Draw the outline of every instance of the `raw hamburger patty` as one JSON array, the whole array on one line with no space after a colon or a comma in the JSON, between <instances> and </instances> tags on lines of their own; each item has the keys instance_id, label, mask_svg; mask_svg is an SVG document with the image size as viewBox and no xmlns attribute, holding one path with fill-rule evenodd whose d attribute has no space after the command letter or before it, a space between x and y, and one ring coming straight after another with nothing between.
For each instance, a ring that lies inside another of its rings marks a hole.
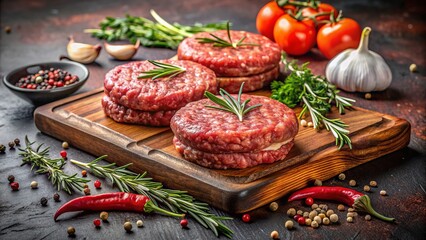
<instances>
[{"instance_id":1,"label":"raw hamburger patty","mask_svg":"<svg viewBox=\"0 0 426 240\"><path fill-rule=\"evenodd\" d=\"M251 100L247 107L257 104L262 104L262 106L251 111L246 114L242 122L240 122L235 114L229 112L208 108L205 105L218 106L209 99L204 99L190 103L176 112L170 123L171 128L178 140L187 146L204 152L213 153L246 152L250 152L264 149L274 143L280 143L294 138L298 131L298 122L295 113L285 105L275 100L265 97L242 94L241 99L244 100L250 98Z\"/></svg>"},{"instance_id":2,"label":"raw hamburger patty","mask_svg":"<svg viewBox=\"0 0 426 240\"><path fill-rule=\"evenodd\" d=\"M105 95L102 99L102 106L104 110L105 114L117 122L137 124L153 126L169 126L171 118L172 118L176 111L177 110L151 112L131 109L118 104L112 101L109 97Z\"/></svg>"},{"instance_id":3,"label":"raw hamburger patty","mask_svg":"<svg viewBox=\"0 0 426 240\"><path fill-rule=\"evenodd\" d=\"M186 39L178 46L178 59L185 60L190 60L201 64L213 70L218 77L226 76L229 77L233 76L237 77L244 76L248 76L262 73L277 66L280 60L280 50L278 45L262 35L241 31L231 31L231 36L233 43L238 41L243 37L247 37L242 43L251 43L258 44L258 46L240 46L236 48L230 47L214 47L213 44L205 43L199 43L196 38L211 38L210 34L205 32L196 34L192 37ZM227 30L219 30L212 33L219 37L228 40Z\"/></svg>"},{"instance_id":4,"label":"raw hamburger patty","mask_svg":"<svg viewBox=\"0 0 426 240\"><path fill-rule=\"evenodd\" d=\"M201 65L191 61L169 60L158 60L161 62L180 66L186 69L186 71L171 78L166 77L153 80L151 78L145 79L136 78L143 72L151 70L156 67L147 61L138 61L118 66L107 73L104 82L104 91L110 97L112 101L129 108L147 111L153 111L176 110L184 106L188 103L202 98L205 91L217 92L217 84L215 75L213 71Z\"/></svg>"},{"instance_id":5,"label":"raw hamburger patty","mask_svg":"<svg viewBox=\"0 0 426 240\"><path fill-rule=\"evenodd\" d=\"M217 79L219 86L219 88L223 88L225 90L229 93L238 93L242 83L244 82L243 92L249 92L264 88L264 87L269 86L269 83L277 78L279 74L279 66L278 66L266 72L255 75L242 77L218 77Z\"/></svg>"},{"instance_id":6,"label":"raw hamburger patty","mask_svg":"<svg viewBox=\"0 0 426 240\"><path fill-rule=\"evenodd\" d=\"M254 152L244 153L209 153L203 152L187 146L183 144L175 137L173 140L175 147L179 153L183 155L186 160L190 161L205 167L217 169L226 169L230 168L239 169L251 167L264 163L272 163L284 159L294 144L293 141L281 146L278 150L267 150Z\"/></svg>"}]
</instances>

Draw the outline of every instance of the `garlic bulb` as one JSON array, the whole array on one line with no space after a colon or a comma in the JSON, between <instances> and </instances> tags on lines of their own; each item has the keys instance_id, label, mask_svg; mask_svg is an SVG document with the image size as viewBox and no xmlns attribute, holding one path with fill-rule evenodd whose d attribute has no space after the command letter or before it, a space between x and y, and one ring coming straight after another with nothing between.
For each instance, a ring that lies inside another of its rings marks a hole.
<instances>
[{"instance_id":1,"label":"garlic bulb","mask_svg":"<svg viewBox=\"0 0 426 240\"><path fill-rule=\"evenodd\" d=\"M79 62L84 64L88 64L94 62L98 56L102 47L99 45L93 45L82 43L75 42L72 36L71 36L68 45L67 43L67 48L68 58L74 61Z\"/></svg>"},{"instance_id":2,"label":"garlic bulb","mask_svg":"<svg viewBox=\"0 0 426 240\"><path fill-rule=\"evenodd\" d=\"M124 45L112 45L105 42L104 44L106 52L114 58L120 60L128 60L132 58L136 53L139 48L140 42L138 39L134 46L130 44Z\"/></svg>"},{"instance_id":3,"label":"garlic bulb","mask_svg":"<svg viewBox=\"0 0 426 240\"><path fill-rule=\"evenodd\" d=\"M326 68L326 76L328 80L339 88L351 92L361 92L382 91L390 86L392 79L392 73L389 67L381 56L374 52L368 49L368 45L369 35L371 31L371 28L367 27L363 30L360 43L357 49L348 49L339 54L329 62Z\"/></svg>"}]
</instances>

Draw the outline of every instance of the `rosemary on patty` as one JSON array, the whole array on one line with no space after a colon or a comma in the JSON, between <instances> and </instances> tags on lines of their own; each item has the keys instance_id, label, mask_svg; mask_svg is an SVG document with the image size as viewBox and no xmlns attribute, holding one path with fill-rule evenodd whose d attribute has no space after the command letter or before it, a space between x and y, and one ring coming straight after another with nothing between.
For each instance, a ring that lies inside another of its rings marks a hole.
<instances>
[{"instance_id":1,"label":"rosemary on patty","mask_svg":"<svg viewBox=\"0 0 426 240\"><path fill-rule=\"evenodd\" d=\"M137 77L141 79L146 78L152 78L152 80L154 80L158 78L166 77L171 78L177 75L186 71L186 69L182 67L170 64L160 62L152 60L148 60L149 62L157 67L151 70L144 72L140 73L142 74Z\"/></svg>"}]
</instances>

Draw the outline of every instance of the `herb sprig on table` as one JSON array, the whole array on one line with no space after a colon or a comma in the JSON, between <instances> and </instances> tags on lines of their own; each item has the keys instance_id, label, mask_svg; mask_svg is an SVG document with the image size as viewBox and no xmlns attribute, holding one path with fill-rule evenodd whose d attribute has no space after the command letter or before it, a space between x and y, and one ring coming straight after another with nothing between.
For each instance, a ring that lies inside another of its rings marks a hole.
<instances>
[{"instance_id":1,"label":"herb sprig on table","mask_svg":"<svg viewBox=\"0 0 426 240\"><path fill-rule=\"evenodd\" d=\"M196 33L203 32L210 32L223 29L226 29L226 22L220 22L204 24L196 23L191 26L182 25L177 23L170 24L162 18L153 10L151 10L151 14L156 22L150 20L146 18L127 15L123 18L106 17L99 25L100 29L85 29L84 32L93 34L91 36L109 41L122 40L128 40L134 44L139 39L142 45L146 47L159 47L175 49L177 48L180 42Z\"/></svg>"},{"instance_id":2,"label":"herb sprig on table","mask_svg":"<svg viewBox=\"0 0 426 240\"><path fill-rule=\"evenodd\" d=\"M299 67L294 61L288 62L284 53L281 60L291 73L287 77L284 82L280 81L273 81L271 84L272 93L271 98L275 99L293 108L300 104L302 105L302 110L299 115L299 119L309 112L315 129L325 128L332 133L336 140L336 144L341 148L346 144L352 149L351 141L348 135L349 133L348 126L340 119L331 119L326 117L327 113L332 109L332 101L338 109L339 113L343 114L346 108L351 107L355 100L338 95L339 90L324 77L315 75L311 71L307 66L308 62Z\"/></svg>"},{"instance_id":3,"label":"herb sprig on table","mask_svg":"<svg viewBox=\"0 0 426 240\"><path fill-rule=\"evenodd\" d=\"M62 169L65 164L65 160L63 158L51 159L49 156L49 148L47 147L42 150L43 144L41 144L35 149L32 148L35 142L30 142L26 135L25 140L26 148L19 148L20 152L19 155L23 157L22 159L23 165L28 164L32 165L31 170L38 168L34 173L43 174L47 174L53 185L56 186L58 191L63 190L70 194L76 189L83 190L83 184L88 182L91 180L78 177L77 178L77 174L72 175L68 175L64 173Z\"/></svg>"},{"instance_id":4,"label":"herb sprig on table","mask_svg":"<svg viewBox=\"0 0 426 240\"><path fill-rule=\"evenodd\" d=\"M142 174L137 174L127 169L131 164L131 163L118 167L113 163L105 165L98 164L98 162L107 157L106 156L102 156L89 163L85 163L74 160L70 161L80 167L88 169L94 174L99 177L110 179L112 183L116 185L120 191L125 192L133 191L149 197L157 206L160 205L167 207L171 211L176 213L181 212L188 214L206 228L208 228L212 230L216 236L222 234L231 239L233 232L228 227L221 222L223 220L228 220L233 218L222 216L216 216L210 212L208 204L197 201L191 196L184 191L163 188L162 184L154 181L150 178L146 177L146 172Z\"/></svg>"}]
</instances>

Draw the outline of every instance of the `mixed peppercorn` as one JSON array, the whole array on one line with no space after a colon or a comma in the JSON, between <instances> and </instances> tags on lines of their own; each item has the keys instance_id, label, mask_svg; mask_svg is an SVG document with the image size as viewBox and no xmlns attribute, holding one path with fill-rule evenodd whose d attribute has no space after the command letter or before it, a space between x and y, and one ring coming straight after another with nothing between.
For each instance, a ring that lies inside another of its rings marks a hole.
<instances>
[{"instance_id":1,"label":"mixed peppercorn","mask_svg":"<svg viewBox=\"0 0 426 240\"><path fill-rule=\"evenodd\" d=\"M36 74L31 74L24 77L21 77L15 85L16 86L21 88L32 89L40 89L45 90L52 89L66 86L74 83L79 81L78 76L72 74L64 70L60 69L50 68L50 69L38 71Z\"/></svg>"}]
</instances>

